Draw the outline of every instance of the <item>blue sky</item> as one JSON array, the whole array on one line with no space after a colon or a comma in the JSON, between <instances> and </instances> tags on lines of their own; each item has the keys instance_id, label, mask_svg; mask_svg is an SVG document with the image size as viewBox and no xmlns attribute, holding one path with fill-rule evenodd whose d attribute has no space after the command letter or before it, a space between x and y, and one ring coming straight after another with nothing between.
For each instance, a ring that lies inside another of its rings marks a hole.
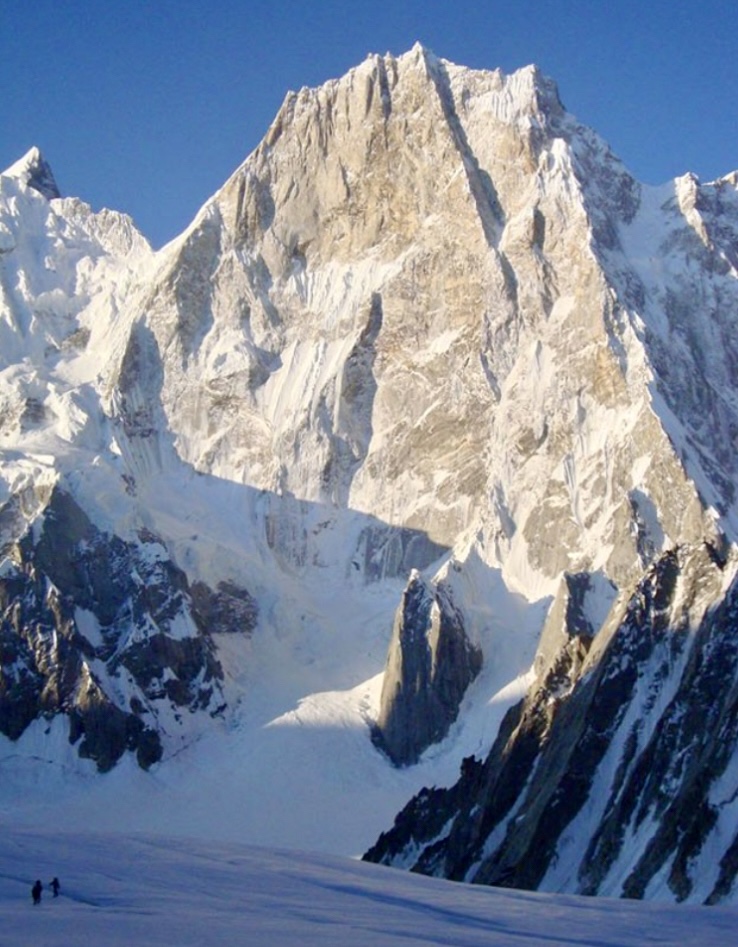
<instances>
[{"instance_id":1,"label":"blue sky","mask_svg":"<svg viewBox=\"0 0 738 947\"><path fill-rule=\"evenodd\" d=\"M195 0L0 0L0 167L7 167L35 143L50 161L62 192L82 197L96 209L105 206L128 212L156 247L183 230L199 208L260 141L287 91L339 76L373 52L403 53L418 39L438 55L464 65L509 71L534 62L557 81L565 107L605 138L639 180L657 184L690 170L706 181L738 168L738 127L735 98L738 87L738 27L734 0L517 0L390 2L354 0Z\"/></svg>"}]
</instances>

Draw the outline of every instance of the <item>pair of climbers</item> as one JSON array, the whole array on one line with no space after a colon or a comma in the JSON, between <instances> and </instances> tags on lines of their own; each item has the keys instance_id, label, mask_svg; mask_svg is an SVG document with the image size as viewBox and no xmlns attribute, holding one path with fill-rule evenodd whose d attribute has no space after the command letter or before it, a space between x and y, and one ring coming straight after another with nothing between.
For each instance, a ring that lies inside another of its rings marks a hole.
<instances>
[{"instance_id":1,"label":"pair of climbers","mask_svg":"<svg viewBox=\"0 0 738 947\"><path fill-rule=\"evenodd\" d=\"M40 904L43 887L41 881L37 879L31 890L33 904L35 905ZM60 884L59 879L55 876L49 885L53 893L54 898L58 897L60 888Z\"/></svg>"}]
</instances>

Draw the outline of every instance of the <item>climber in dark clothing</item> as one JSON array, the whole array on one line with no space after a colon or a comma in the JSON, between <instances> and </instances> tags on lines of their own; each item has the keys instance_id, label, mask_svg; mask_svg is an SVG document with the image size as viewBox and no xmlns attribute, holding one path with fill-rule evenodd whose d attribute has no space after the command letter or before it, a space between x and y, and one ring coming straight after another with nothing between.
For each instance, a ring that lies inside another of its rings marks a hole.
<instances>
[{"instance_id":1,"label":"climber in dark clothing","mask_svg":"<svg viewBox=\"0 0 738 947\"><path fill-rule=\"evenodd\" d=\"M53 894L54 898L58 897L60 888L60 883L58 878L55 876L50 884Z\"/></svg>"},{"instance_id":2,"label":"climber in dark clothing","mask_svg":"<svg viewBox=\"0 0 738 947\"><path fill-rule=\"evenodd\" d=\"M43 889L40 880L36 880L32 888L32 892L33 904L36 905L41 902L41 894Z\"/></svg>"}]
</instances>

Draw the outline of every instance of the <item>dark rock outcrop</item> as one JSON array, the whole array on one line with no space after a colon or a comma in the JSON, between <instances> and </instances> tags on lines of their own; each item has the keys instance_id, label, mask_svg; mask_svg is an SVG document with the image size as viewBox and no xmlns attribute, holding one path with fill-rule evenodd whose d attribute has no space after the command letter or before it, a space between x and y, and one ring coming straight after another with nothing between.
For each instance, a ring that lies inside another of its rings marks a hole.
<instances>
[{"instance_id":1,"label":"dark rock outcrop","mask_svg":"<svg viewBox=\"0 0 738 947\"><path fill-rule=\"evenodd\" d=\"M109 770L126 751L136 752L139 763L146 768L163 756L161 716L180 721L182 711L218 713L224 704L220 685L223 676L209 632L230 629L240 620L244 631L252 630L256 608L245 590L222 588L214 593L201 583L197 591L198 609L193 606L186 576L171 560L157 536L142 530L136 543L99 531L69 493L54 487L36 520L15 543L6 546L6 561L0 580L0 733L17 740L33 720L62 713L69 717L69 741L77 745L80 756L94 759L100 771ZM6 524L21 522L19 512L6 509Z\"/></svg>"},{"instance_id":2,"label":"dark rock outcrop","mask_svg":"<svg viewBox=\"0 0 738 947\"><path fill-rule=\"evenodd\" d=\"M207 633L236 633L241 634L253 632L258 618L258 605L248 591L231 582L221 580L214 591L203 581L192 582L190 590L193 608L193 615L201 630Z\"/></svg>"},{"instance_id":3,"label":"dark rock outcrop","mask_svg":"<svg viewBox=\"0 0 738 947\"><path fill-rule=\"evenodd\" d=\"M594 638L587 632L569 637L555 654L538 663L542 673L523 701L508 712L485 764L467 766L453 788L433 791L433 820L428 820L428 789L414 799L365 858L454 879L501 886L618 894L629 897L646 897L650 885L662 882L677 901L691 897L700 875L700 858L708 850L711 833L720 831L721 817L735 802L729 763L738 749L738 587L734 566L715 549L706 545L672 550L657 560L629 600L619 600ZM731 889L738 871L734 843L723 858L716 879L704 893L704 900L717 901Z\"/></svg>"},{"instance_id":4,"label":"dark rock outcrop","mask_svg":"<svg viewBox=\"0 0 738 947\"><path fill-rule=\"evenodd\" d=\"M374 742L384 750L396 765L408 765L416 762L425 749L443 738L456 718L464 693L481 668L482 652L468 641L461 611L455 606L450 588L443 584L433 587L424 580L418 572L413 572L395 617L382 692L380 713L374 729Z\"/></svg>"}]
</instances>

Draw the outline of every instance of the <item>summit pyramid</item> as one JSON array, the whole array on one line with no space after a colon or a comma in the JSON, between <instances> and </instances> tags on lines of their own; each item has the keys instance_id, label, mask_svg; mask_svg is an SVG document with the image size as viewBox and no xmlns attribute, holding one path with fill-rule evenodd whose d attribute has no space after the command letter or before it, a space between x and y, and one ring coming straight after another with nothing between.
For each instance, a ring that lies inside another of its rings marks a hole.
<instances>
[{"instance_id":1,"label":"summit pyramid","mask_svg":"<svg viewBox=\"0 0 738 947\"><path fill-rule=\"evenodd\" d=\"M734 661L738 438L738 197L735 174L705 185L689 174L655 189L636 182L603 140L566 111L554 83L532 65L511 74L462 68L417 45L401 57L373 55L341 78L288 95L263 140L175 241L154 253L128 217L60 196L36 151L0 177L0 730L13 775L5 792L33 810L57 784L38 780L39 766L86 791L61 804L70 819L118 820L113 785L129 800L125 824L357 853L380 838L369 857L450 877L555 890L706 900L732 897L738 829Z\"/></svg>"}]
</instances>

